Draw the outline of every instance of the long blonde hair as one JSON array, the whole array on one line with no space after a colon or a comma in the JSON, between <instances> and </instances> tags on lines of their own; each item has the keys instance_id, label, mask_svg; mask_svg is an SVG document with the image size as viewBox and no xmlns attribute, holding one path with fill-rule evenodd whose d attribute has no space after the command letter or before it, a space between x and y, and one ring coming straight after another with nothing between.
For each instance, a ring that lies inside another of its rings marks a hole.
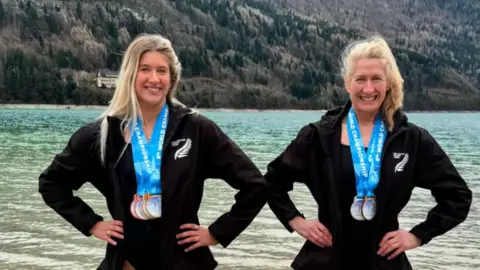
<instances>
[{"instance_id":1,"label":"long blonde hair","mask_svg":"<svg viewBox=\"0 0 480 270\"><path fill-rule=\"evenodd\" d=\"M141 111L139 105L135 92L135 82L140 58L144 53L154 51L161 53L168 59L171 82L171 87L166 96L166 101L169 106L176 105L176 106L185 107L182 103L175 98L177 88L181 74L181 65L173 49L171 42L163 36L156 34L141 34L134 39L128 47L123 57L121 66L117 80L115 91L108 107L99 118L101 119L100 138L100 157L103 164L105 162L106 154L106 144L108 133L108 125L107 116L122 118L121 127L124 135L127 127L136 125L137 115L141 115ZM122 152L126 150L126 145Z\"/></svg>"},{"instance_id":2,"label":"long blonde hair","mask_svg":"<svg viewBox=\"0 0 480 270\"><path fill-rule=\"evenodd\" d=\"M383 37L379 36L374 36L369 38L351 43L346 48L342 55L342 73L346 82L350 79L354 72L355 63L360 59L380 59L384 63L387 77L387 92L382 107L382 114L383 118L386 122L389 131L392 131L395 123L393 117L395 113L403 104L404 95L403 90L404 81L402 77L394 56L389 46Z\"/></svg>"}]
</instances>

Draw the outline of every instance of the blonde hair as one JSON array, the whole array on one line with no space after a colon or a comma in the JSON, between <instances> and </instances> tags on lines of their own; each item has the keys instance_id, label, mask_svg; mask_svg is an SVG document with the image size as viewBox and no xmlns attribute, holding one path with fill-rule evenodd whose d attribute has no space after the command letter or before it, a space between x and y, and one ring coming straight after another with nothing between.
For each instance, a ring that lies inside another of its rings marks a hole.
<instances>
[{"instance_id":1,"label":"blonde hair","mask_svg":"<svg viewBox=\"0 0 480 270\"><path fill-rule=\"evenodd\" d=\"M395 113L403 104L404 93L403 92L403 86L404 82L394 56L389 46L383 37L379 36L373 36L373 37L351 43L345 50L342 56L342 71L345 81L349 80L354 72L354 64L360 59L380 59L384 63L387 77L387 92L382 105L382 116L388 127L391 132L395 124L393 118Z\"/></svg>"},{"instance_id":2,"label":"blonde hair","mask_svg":"<svg viewBox=\"0 0 480 270\"><path fill-rule=\"evenodd\" d=\"M135 92L135 82L140 59L144 53L155 51L164 55L167 59L169 66L171 82L171 87L166 96L166 101L169 106L175 106L186 107L174 97L175 95L181 74L181 65L170 41L161 35L155 34L141 34L134 39L127 48L123 57L121 66L117 80L115 91L108 107L99 118L101 119L100 138L100 154L101 162L104 163L106 156L106 144L108 133L108 124L107 117L109 116L122 118L121 127L124 135L127 127L136 125L137 115L141 116L141 112ZM126 145L122 153L126 150Z\"/></svg>"}]
</instances>

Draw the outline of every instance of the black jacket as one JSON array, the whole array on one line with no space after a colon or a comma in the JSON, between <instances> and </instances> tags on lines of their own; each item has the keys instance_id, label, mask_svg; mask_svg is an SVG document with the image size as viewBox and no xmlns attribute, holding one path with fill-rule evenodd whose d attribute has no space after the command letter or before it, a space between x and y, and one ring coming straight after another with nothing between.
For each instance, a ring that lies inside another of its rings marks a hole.
<instances>
[{"instance_id":1,"label":"black jacket","mask_svg":"<svg viewBox=\"0 0 480 270\"><path fill-rule=\"evenodd\" d=\"M240 190L235 196L236 202L229 211L221 216L209 226L210 232L223 247L227 247L252 221L266 203L267 195L267 185L260 171L235 143L226 136L214 122L199 114L190 114L188 110L170 106L170 113L164 146L162 162L162 183L163 199L162 206L161 251L162 269L176 269L180 270L195 269L207 270L216 268L217 263L208 247L203 247L186 253L177 243L176 235L181 231L179 227L185 223L199 223L197 212L202 200L204 181L208 178L221 178L234 188ZM133 194L126 196L122 187L135 180L130 144L126 152L121 156L125 141L120 131L120 119L108 116L109 132L107 143L107 160L105 168L101 165L99 157L98 140L100 125L99 121L87 124L74 133L65 149L55 157L52 163L39 177L39 190L45 202L60 215L86 236L90 236L89 231L97 221L104 220L81 199L73 196L72 191L77 190L88 181L105 196L109 212L113 219L123 221L129 212L124 202L132 199ZM106 258L98 269L121 270L124 261L117 247L107 244ZM187 140L191 139L191 148L187 155L177 156L176 152ZM128 164L126 168L116 164ZM130 161L122 163L121 159Z\"/></svg>"},{"instance_id":2,"label":"black jacket","mask_svg":"<svg viewBox=\"0 0 480 270\"><path fill-rule=\"evenodd\" d=\"M389 261L384 257L377 256L378 245L385 233L399 229L398 215L408 202L414 187L429 189L438 204L429 212L426 220L412 228L411 232L421 240L423 246L433 238L446 232L465 220L471 205L472 193L446 154L428 131L409 122L406 116L400 110L394 116L395 126L392 132L388 132L383 151L380 182L376 190L377 206L377 215L373 220L376 233L371 245L372 255L370 259L377 269L412 269L404 253ZM339 208L339 199L336 187L340 162L340 137L342 120L347 114L351 105L350 101L346 106L329 111L318 121L304 126L295 138L280 155L269 164L265 177L271 188L271 193L268 204L282 224L292 233L292 229L287 222L297 216L302 216L289 197L288 192L292 190L294 182L304 183L309 189L318 205L318 219L332 232L333 242L332 247L322 248L307 240L292 264L293 269L338 269L340 257L339 252L342 241L341 223L342 217Z\"/></svg>"}]
</instances>

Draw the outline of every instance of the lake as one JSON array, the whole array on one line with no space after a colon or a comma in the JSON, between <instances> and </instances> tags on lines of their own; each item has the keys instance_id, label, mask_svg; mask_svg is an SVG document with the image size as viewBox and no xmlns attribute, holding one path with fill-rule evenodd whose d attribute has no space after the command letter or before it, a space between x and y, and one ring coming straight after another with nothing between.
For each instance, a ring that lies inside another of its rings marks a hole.
<instances>
[{"instance_id":1,"label":"lake","mask_svg":"<svg viewBox=\"0 0 480 270\"><path fill-rule=\"evenodd\" d=\"M83 124L92 120L100 114L100 110L22 109L0 109L0 206L0 270L17 269L35 270L40 269L95 269L103 258L105 243L93 237L85 237L45 205L38 192L38 175L48 166L55 154L62 150L72 133ZM415 269L431 270L452 269L480 269L480 205L480 113L407 113L411 121L429 130L444 148L475 194L470 215L466 221L448 233L433 240L425 246L406 252ZM303 125L320 118L321 112L290 112L286 111L252 112L218 112L208 111L203 113L217 123L234 141L238 143L264 173L266 165L282 151ZM221 265L216 269L288 269L304 241L299 235L288 233L266 205L253 223L226 249L216 246L211 249ZM235 191L221 180L207 180L204 198L199 214L201 223L207 225L230 208ZM407 230L425 219L428 210L434 206L434 201L428 190L415 189L411 200L400 216L401 227ZM316 206L308 190L303 185L296 185L291 195L300 210L309 218L316 217ZM98 213L110 220L104 199L92 186L87 184L77 193Z\"/></svg>"}]
</instances>

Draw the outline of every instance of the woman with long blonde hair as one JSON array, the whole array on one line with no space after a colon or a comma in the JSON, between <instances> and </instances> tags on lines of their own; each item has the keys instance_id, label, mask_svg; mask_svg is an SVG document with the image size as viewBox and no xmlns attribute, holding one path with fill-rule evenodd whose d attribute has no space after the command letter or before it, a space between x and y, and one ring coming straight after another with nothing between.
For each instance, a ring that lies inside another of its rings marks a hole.
<instances>
[{"instance_id":1,"label":"woman with long blonde hair","mask_svg":"<svg viewBox=\"0 0 480 270\"><path fill-rule=\"evenodd\" d=\"M92 235L107 242L105 258L98 269L176 269L180 270L197 269L213 269L218 265L208 247L219 243L225 248L249 225L265 204L267 185L260 171L242 151L214 122L187 108L174 97L181 76L181 66L169 40L159 35L144 35L134 38L124 54L114 95L108 107L98 120L83 126L75 132L62 152L56 155L52 163L39 177L39 190L46 204L86 236ZM204 181L208 178L220 178L239 191L235 196L236 201L229 212L222 215L207 228L199 225L198 212L203 194ZM77 190L88 181L105 196L112 221L106 221L92 210L82 199L73 196L72 190Z\"/></svg>"},{"instance_id":2,"label":"woman with long blonde hair","mask_svg":"<svg viewBox=\"0 0 480 270\"><path fill-rule=\"evenodd\" d=\"M350 98L345 106L328 111L319 121L304 126L296 137L278 157L269 164L265 177L272 190L269 200L270 207L284 226L291 232L295 231L307 240L292 264L293 269L372 269L412 269L404 252L426 244L433 238L450 230L465 220L471 205L472 193L445 153L428 131L409 122L401 108L403 103L403 80L393 55L386 41L382 37L377 36L349 44L343 56L342 70L346 90ZM409 231L399 229L398 215L407 203L415 186L431 190L437 204L428 214L427 219ZM318 217L309 221L298 211L287 193L293 189L293 182L300 182L308 187L318 205Z\"/></svg>"}]
</instances>

